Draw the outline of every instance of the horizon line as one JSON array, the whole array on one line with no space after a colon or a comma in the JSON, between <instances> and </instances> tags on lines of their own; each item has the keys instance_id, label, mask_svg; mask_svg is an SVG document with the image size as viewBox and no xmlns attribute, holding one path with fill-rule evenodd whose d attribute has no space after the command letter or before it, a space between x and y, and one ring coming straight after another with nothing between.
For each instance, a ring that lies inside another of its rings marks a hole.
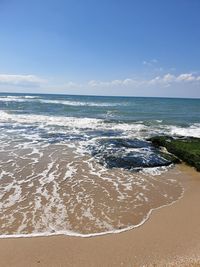
<instances>
[{"instance_id":1,"label":"horizon line","mask_svg":"<svg viewBox=\"0 0 200 267\"><path fill-rule=\"evenodd\" d=\"M113 97L130 98L156 98L173 99L200 99L200 97L181 97L163 96L135 96L129 95L125 96L121 95L99 95L81 94L76 94L58 93L36 93L26 92L28 93L22 92L0 92L0 94L15 94L32 95L53 95L70 96L80 96L97 97Z\"/></svg>"}]
</instances>

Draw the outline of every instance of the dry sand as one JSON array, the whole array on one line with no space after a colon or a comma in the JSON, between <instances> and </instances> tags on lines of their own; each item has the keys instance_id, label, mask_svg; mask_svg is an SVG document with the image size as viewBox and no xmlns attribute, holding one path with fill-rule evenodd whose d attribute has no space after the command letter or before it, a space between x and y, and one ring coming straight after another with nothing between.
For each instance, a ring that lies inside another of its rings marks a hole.
<instances>
[{"instance_id":1,"label":"dry sand","mask_svg":"<svg viewBox=\"0 0 200 267\"><path fill-rule=\"evenodd\" d=\"M88 267L92 266L96 267L100 266L104 267L109 266L170 266L200 266L200 174L191 168L184 166L179 166L183 174L182 177L185 189L184 197L171 206L161 208L153 212L146 223L136 229L119 234L114 234L90 238L81 238L64 236L44 237L27 238L5 239L0 239L0 267L9 266L17 266L21 267L26 266L47 266L51 267L78 266Z\"/></svg>"}]
</instances>

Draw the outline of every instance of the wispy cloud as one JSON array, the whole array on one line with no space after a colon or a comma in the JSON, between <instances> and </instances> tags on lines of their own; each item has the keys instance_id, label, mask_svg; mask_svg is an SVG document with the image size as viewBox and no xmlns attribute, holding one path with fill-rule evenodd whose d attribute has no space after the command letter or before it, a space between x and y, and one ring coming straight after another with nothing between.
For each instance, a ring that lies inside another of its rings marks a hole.
<instances>
[{"instance_id":1,"label":"wispy cloud","mask_svg":"<svg viewBox=\"0 0 200 267\"><path fill-rule=\"evenodd\" d=\"M166 86L170 86L171 84L184 83L199 83L200 81L200 76L192 74L193 73L185 73L177 75L174 75L169 73L162 76L158 76L150 80L149 83L147 80L147 83L154 85L158 85L157 84Z\"/></svg>"},{"instance_id":2,"label":"wispy cloud","mask_svg":"<svg viewBox=\"0 0 200 267\"><path fill-rule=\"evenodd\" d=\"M190 73L186 73L175 76L175 75L169 73L162 76L157 76L151 79L133 79L129 78L121 80L117 80L107 81L106 82L102 81L95 81L93 80L88 83L88 85L93 87L102 86L112 87L113 86L145 86L158 85L162 85L167 86L173 83L183 83L196 82L200 82L200 76L196 76Z\"/></svg>"},{"instance_id":3,"label":"wispy cloud","mask_svg":"<svg viewBox=\"0 0 200 267\"><path fill-rule=\"evenodd\" d=\"M145 60L141 63L144 65L149 66L153 66L158 63L158 60L156 59L152 59L150 60Z\"/></svg>"},{"instance_id":4,"label":"wispy cloud","mask_svg":"<svg viewBox=\"0 0 200 267\"><path fill-rule=\"evenodd\" d=\"M46 83L47 82L46 80L39 77L35 75L23 75L5 74L0 74L0 85L18 86L28 86L35 87L41 86L41 85Z\"/></svg>"},{"instance_id":5,"label":"wispy cloud","mask_svg":"<svg viewBox=\"0 0 200 267\"><path fill-rule=\"evenodd\" d=\"M177 88L181 86L188 85L194 85L194 88L200 88L200 73L187 73L173 74L169 72L162 75L156 76L151 76L151 78L142 78L140 77L136 78L128 77L124 79L104 80L91 80L84 82L76 82L70 81L64 84L59 84L55 82L51 82L44 79L35 75L26 75L0 74L0 90L19 91L23 91L28 89L26 88L34 88L34 91L43 92L48 92L46 91L55 92L72 92L70 93L79 92L88 92L92 93L104 91L104 89L113 93L118 92L129 92L135 89L135 92L148 92L155 91L156 89L167 88Z\"/></svg>"},{"instance_id":6,"label":"wispy cloud","mask_svg":"<svg viewBox=\"0 0 200 267\"><path fill-rule=\"evenodd\" d=\"M145 68L148 68L148 72L150 70L155 72L156 73L164 73L164 71L166 72L167 70L162 66L160 64L159 60L158 60L154 58L155 59L148 60L144 60L142 63ZM172 69L171 70L172 72Z\"/></svg>"},{"instance_id":7,"label":"wispy cloud","mask_svg":"<svg viewBox=\"0 0 200 267\"><path fill-rule=\"evenodd\" d=\"M68 82L63 86L66 88L80 88L84 86L84 84L74 82L70 81Z\"/></svg>"},{"instance_id":8,"label":"wispy cloud","mask_svg":"<svg viewBox=\"0 0 200 267\"><path fill-rule=\"evenodd\" d=\"M87 87L92 88L103 88L128 87L138 88L139 87L148 87L153 86L168 87L172 85L178 84L182 84L195 83L200 84L200 76L190 73L184 73L176 75L169 73L168 73L161 76L156 76L149 79L139 79L134 78L118 79L107 81L95 80L91 80L85 83L80 84L82 83L69 82L66 84L66 88L83 88Z\"/></svg>"},{"instance_id":9,"label":"wispy cloud","mask_svg":"<svg viewBox=\"0 0 200 267\"><path fill-rule=\"evenodd\" d=\"M134 79L127 78L122 80L118 79L109 81L100 81L92 80L88 82L88 86L95 87L100 87L98 86L102 87L100 86L109 87L122 86L137 85L138 83L138 81Z\"/></svg>"}]
</instances>

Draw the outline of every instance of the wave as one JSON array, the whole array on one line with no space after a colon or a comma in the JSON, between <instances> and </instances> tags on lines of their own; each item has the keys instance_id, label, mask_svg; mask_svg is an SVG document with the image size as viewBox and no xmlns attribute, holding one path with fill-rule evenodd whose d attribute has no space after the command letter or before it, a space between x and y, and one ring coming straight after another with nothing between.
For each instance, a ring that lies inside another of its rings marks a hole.
<instances>
[{"instance_id":1,"label":"wave","mask_svg":"<svg viewBox=\"0 0 200 267\"><path fill-rule=\"evenodd\" d=\"M172 135L188 136L188 137L190 136L199 138L200 136L200 123L195 123L193 124L186 128L187 127L183 127L171 126L171 135Z\"/></svg>"},{"instance_id":2,"label":"wave","mask_svg":"<svg viewBox=\"0 0 200 267\"><path fill-rule=\"evenodd\" d=\"M4 111L0 111L0 123L16 123L28 125L36 125L40 127L57 126L62 127L66 127L73 130L85 130L108 131L119 131L122 135L123 133L130 137L135 137L146 138L155 135L160 135L164 134L182 136L188 136L200 138L200 123L195 123L186 127L177 126L173 125L169 125L157 124L149 126L143 123L139 122L126 123L113 121L109 122L102 119L90 118L67 117L61 116L56 116L25 114L27 115L8 113Z\"/></svg>"},{"instance_id":3,"label":"wave","mask_svg":"<svg viewBox=\"0 0 200 267\"><path fill-rule=\"evenodd\" d=\"M88 128L95 129L99 124L100 126L103 122L104 121L100 119L86 118L69 117L57 116L36 115L23 115L7 113L3 111L0 111L0 121L1 123L5 123L7 122L12 123L31 124L39 124L42 126L66 126L74 128Z\"/></svg>"},{"instance_id":4,"label":"wave","mask_svg":"<svg viewBox=\"0 0 200 267\"><path fill-rule=\"evenodd\" d=\"M1 102L25 102L37 100L40 97L36 96L32 96L26 95L24 96L1 96L0 99Z\"/></svg>"},{"instance_id":5,"label":"wave","mask_svg":"<svg viewBox=\"0 0 200 267\"><path fill-rule=\"evenodd\" d=\"M71 106L84 106L99 107L103 107L116 106L123 105L120 103L116 103L96 102L78 101L62 100L58 100L42 99L38 97L40 96L30 96L26 95L28 96L5 96L0 97L0 101L3 102L28 102L32 101L36 103L53 104L57 104Z\"/></svg>"},{"instance_id":6,"label":"wave","mask_svg":"<svg viewBox=\"0 0 200 267\"><path fill-rule=\"evenodd\" d=\"M100 106L99 107L111 106L122 105L119 103L108 103L100 102L102 103L92 102L84 102L78 101L62 100L50 100L40 99L39 102L42 103L56 104L60 104L70 106L92 106L96 107Z\"/></svg>"},{"instance_id":7,"label":"wave","mask_svg":"<svg viewBox=\"0 0 200 267\"><path fill-rule=\"evenodd\" d=\"M22 96L26 99L38 99L40 97L38 96L32 96L28 95L26 96Z\"/></svg>"},{"instance_id":8,"label":"wave","mask_svg":"<svg viewBox=\"0 0 200 267\"><path fill-rule=\"evenodd\" d=\"M0 97L0 101L3 102L26 102L27 100L17 97Z\"/></svg>"}]
</instances>

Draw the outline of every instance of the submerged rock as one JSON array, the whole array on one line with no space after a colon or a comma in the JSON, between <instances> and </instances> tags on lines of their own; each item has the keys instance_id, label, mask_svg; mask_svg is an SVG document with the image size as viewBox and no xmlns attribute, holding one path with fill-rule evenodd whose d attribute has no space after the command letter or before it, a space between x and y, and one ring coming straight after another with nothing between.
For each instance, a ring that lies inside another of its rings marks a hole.
<instances>
[{"instance_id":1,"label":"submerged rock","mask_svg":"<svg viewBox=\"0 0 200 267\"><path fill-rule=\"evenodd\" d=\"M94 146L90 147L91 153L99 163L109 168L118 167L116 168L132 169L139 170L143 168L150 167L168 166L169 165L177 162L177 158L170 154L162 151L158 148L154 147L150 142L136 139L125 139L115 138L109 139L105 138L107 139L102 139L98 140Z\"/></svg>"},{"instance_id":2,"label":"submerged rock","mask_svg":"<svg viewBox=\"0 0 200 267\"><path fill-rule=\"evenodd\" d=\"M178 137L160 136L156 136L149 139L153 144L156 147L160 147L160 146L164 147L171 153L172 153L180 159L182 160L189 165L195 167L197 171L200 171L200 138L188 137Z\"/></svg>"}]
</instances>

